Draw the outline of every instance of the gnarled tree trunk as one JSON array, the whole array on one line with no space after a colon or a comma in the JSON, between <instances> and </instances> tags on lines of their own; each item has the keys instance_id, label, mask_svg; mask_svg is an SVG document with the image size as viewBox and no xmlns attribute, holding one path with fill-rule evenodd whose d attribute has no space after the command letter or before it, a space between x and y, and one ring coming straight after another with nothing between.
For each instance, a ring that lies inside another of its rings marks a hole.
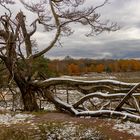
<instances>
[{"instance_id":1,"label":"gnarled tree trunk","mask_svg":"<svg viewBox=\"0 0 140 140\"><path fill-rule=\"evenodd\" d=\"M24 110L27 111L38 111L39 109L39 107L36 100L35 93L31 87L27 85L25 89L23 86L20 90L21 90L22 98L24 106Z\"/></svg>"},{"instance_id":2,"label":"gnarled tree trunk","mask_svg":"<svg viewBox=\"0 0 140 140\"><path fill-rule=\"evenodd\" d=\"M39 107L37 103L35 95L35 91L33 87L31 86L30 86L29 82L28 82L23 79L20 78L22 77L17 77L17 74L15 77L15 81L19 88L21 92L22 99L24 107L24 110L27 111L38 111L39 109Z\"/></svg>"},{"instance_id":3,"label":"gnarled tree trunk","mask_svg":"<svg viewBox=\"0 0 140 140\"><path fill-rule=\"evenodd\" d=\"M14 70L11 66L13 65L13 61L9 60L10 59L6 59L4 60L7 68L8 69L11 76L20 90L25 111L38 111L39 109L39 107L36 100L34 87L30 85L30 81L26 80L29 79L24 75L19 67L14 67Z\"/></svg>"}]
</instances>

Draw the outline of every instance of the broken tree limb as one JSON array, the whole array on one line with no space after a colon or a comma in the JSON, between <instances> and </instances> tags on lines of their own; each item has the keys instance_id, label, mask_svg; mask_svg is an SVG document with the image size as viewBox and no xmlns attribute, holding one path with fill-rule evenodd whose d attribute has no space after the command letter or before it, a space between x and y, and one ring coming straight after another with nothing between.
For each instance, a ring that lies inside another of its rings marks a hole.
<instances>
[{"instance_id":1,"label":"broken tree limb","mask_svg":"<svg viewBox=\"0 0 140 140\"><path fill-rule=\"evenodd\" d=\"M126 93L131 89L129 88L122 89L124 88L120 89L121 88L114 88L113 86L101 85L97 85L95 86L89 86L91 87L87 86L79 86L77 87L78 91L82 92L83 94L87 94L99 91L108 91L110 93L118 93L118 92L122 93Z\"/></svg>"},{"instance_id":2,"label":"broken tree limb","mask_svg":"<svg viewBox=\"0 0 140 140\"><path fill-rule=\"evenodd\" d=\"M135 115L128 113L116 111L109 110L105 110L89 111L90 110L86 111L82 111L81 109L80 113L75 107L74 109L74 106L69 104L62 101L58 98L54 96L52 91L46 90L48 91L44 91L46 92L46 97L59 108L59 106L62 110L67 112L67 111L71 113L76 116L86 116L101 117L101 116L104 117L119 117L125 119L123 118L128 119L129 119L133 121L140 122L140 116Z\"/></svg>"},{"instance_id":3,"label":"broken tree limb","mask_svg":"<svg viewBox=\"0 0 140 140\"><path fill-rule=\"evenodd\" d=\"M54 96L53 92L47 89L48 90L44 90L46 99L54 104L56 108L60 109L59 110L71 112L73 114L74 114L78 111L75 110L75 111L71 108L73 108L71 105L60 100L58 97Z\"/></svg>"},{"instance_id":4,"label":"broken tree limb","mask_svg":"<svg viewBox=\"0 0 140 140\"><path fill-rule=\"evenodd\" d=\"M115 109L115 111L117 111L121 109L121 108L124 104L131 96L138 87L140 87L140 83L139 83L135 85L126 95L121 101Z\"/></svg>"},{"instance_id":5,"label":"broken tree limb","mask_svg":"<svg viewBox=\"0 0 140 140\"><path fill-rule=\"evenodd\" d=\"M87 94L99 91L102 91L112 93L128 93L133 86L137 85L137 83L127 83L114 80L105 80L89 81L77 80L73 79L63 78L51 78L43 81L39 81L37 80L32 82L31 84L39 88L48 88L52 86L61 86L61 88L65 86L65 89L68 85L70 89L71 88L72 88L84 94ZM140 93L140 88L138 89L137 89L136 93Z\"/></svg>"},{"instance_id":6,"label":"broken tree limb","mask_svg":"<svg viewBox=\"0 0 140 140\"><path fill-rule=\"evenodd\" d=\"M123 93L113 94L109 94L99 92L93 93L86 95L83 97L72 106L77 107L84 102L89 99L94 97L102 99L121 99L122 98L127 94ZM134 96L140 96L140 94L134 94Z\"/></svg>"},{"instance_id":7,"label":"broken tree limb","mask_svg":"<svg viewBox=\"0 0 140 140\"><path fill-rule=\"evenodd\" d=\"M43 87L45 88L55 85L67 85L76 87L77 86L100 86L98 85L102 86L100 85L116 86L120 88L131 88L137 84L138 83L127 83L114 80L105 80L89 81L77 80L73 79L61 78L52 78L42 81L40 81L36 80L31 83L31 84L39 87Z\"/></svg>"},{"instance_id":8,"label":"broken tree limb","mask_svg":"<svg viewBox=\"0 0 140 140\"><path fill-rule=\"evenodd\" d=\"M77 116L87 116L98 117L102 117L100 116L105 117L117 117L125 119L128 119L132 121L139 122L140 122L140 116L135 115L128 113L121 112L117 111L105 110L100 110L96 111L85 111L79 112L78 111Z\"/></svg>"},{"instance_id":9,"label":"broken tree limb","mask_svg":"<svg viewBox=\"0 0 140 140\"><path fill-rule=\"evenodd\" d=\"M99 116L116 117L121 117L130 119L134 121L140 121L139 110L140 106L139 105L139 100L138 101L135 99L139 99L140 96L140 88L139 83L126 83L114 80L108 80L88 81L78 80L63 78L52 78L42 81L35 81L31 83L33 85L37 87L37 88L44 89L45 93L44 94L46 99L53 103L58 109L67 112L69 112L76 116L94 116L101 117ZM74 104L70 104L71 100L69 103L67 98L67 102L62 101L59 97L59 89L61 93L61 89L65 91L67 96L69 92L71 94L68 90L74 90L79 92L76 93L81 93L83 97L81 99L77 99ZM120 110L113 110L115 109L118 102L122 99L132 97L133 94L132 102L129 102L125 99L126 105ZM92 99L96 98L100 101L99 105L100 106L96 105L96 101L92 100ZM55 89L51 88L55 86L57 89L57 93L55 93ZM92 107L89 106L92 105Z\"/></svg>"},{"instance_id":10,"label":"broken tree limb","mask_svg":"<svg viewBox=\"0 0 140 140\"><path fill-rule=\"evenodd\" d=\"M137 110L139 113L140 115L140 108L139 104L137 100L133 95L132 97L134 100L135 105Z\"/></svg>"}]
</instances>

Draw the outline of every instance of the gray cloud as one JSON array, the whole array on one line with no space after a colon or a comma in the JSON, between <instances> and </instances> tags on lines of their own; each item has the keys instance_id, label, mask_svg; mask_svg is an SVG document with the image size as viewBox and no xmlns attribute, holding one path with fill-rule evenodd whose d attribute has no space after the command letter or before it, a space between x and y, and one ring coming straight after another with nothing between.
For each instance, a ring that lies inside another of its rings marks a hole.
<instances>
[{"instance_id":1,"label":"gray cloud","mask_svg":"<svg viewBox=\"0 0 140 140\"><path fill-rule=\"evenodd\" d=\"M95 44L87 44L86 46L81 44L80 47L78 44L77 46L75 45L74 49L71 49L71 47L57 47L52 49L46 56L49 57L54 57L56 56L60 58L64 58L62 57L68 55L75 57L82 58L80 57L96 58L100 59L104 58L109 59L113 59L126 58L124 59L131 58L138 58L140 55L140 40L124 40L120 41L112 41L105 43L103 44L105 45Z\"/></svg>"},{"instance_id":2,"label":"gray cloud","mask_svg":"<svg viewBox=\"0 0 140 140\"><path fill-rule=\"evenodd\" d=\"M52 56L57 56L62 57L66 55L70 55L76 57L80 57L101 58L136 58L140 57L140 11L139 13L140 5L140 0L110 0L110 3L103 8L99 10L100 12L103 16L103 20L109 19L113 21L115 21L122 27L119 31L111 33L104 33L98 36L90 38L86 38L83 34L85 34L86 28L84 27L75 27L76 33L69 38L65 39L63 39L64 45L64 47L51 50L47 55L51 57ZM98 4L104 1L101 0L97 1L97 0L94 2ZM92 0L87 0L88 4L90 4Z\"/></svg>"}]
</instances>

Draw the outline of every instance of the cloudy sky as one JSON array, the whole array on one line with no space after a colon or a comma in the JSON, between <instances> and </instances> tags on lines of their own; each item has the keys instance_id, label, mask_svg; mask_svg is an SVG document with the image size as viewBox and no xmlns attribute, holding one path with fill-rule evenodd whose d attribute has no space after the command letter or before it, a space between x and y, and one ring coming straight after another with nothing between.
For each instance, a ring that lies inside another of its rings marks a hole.
<instances>
[{"instance_id":1,"label":"cloudy sky","mask_svg":"<svg viewBox=\"0 0 140 140\"><path fill-rule=\"evenodd\" d=\"M82 58L82 57L86 58L103 59L101 58L111 59L109 58L116 59L120 59L125 58L123 59L134 58L140 58L140 0L109 0L109 3L107 4L103 7L97 10L100 14L101 12L101 19L104 20L109 20L115 22L117 22L121 29L115 32L105 32L97 36L91 37L87 37L85 36L87 29L87 28L83 26L75 25L73 26L73 30L75 30L74 34L73 34L69 37L63 37L61 40L62 44L62 48L58 45L51 50L45 55L49 58L63 58L68 55L72 57L78 58ZM46 46L48 40L49 41L52 37L52 33L48 36L46 32L39 31L38 30L34 36L34 37L37 41L40 48L38 49L41 49ZM93 5L98 5L104 2L104 0L87 0L86 4L90 6ZM31 18L30 14L26 10L26 14ZM19 7L22 8L20 4Z\"/></svg>"},{"instance_id":2,"label":"cloudy sky","mask_svg":"<svg viewBox=\"0 0 140 140\"><path fill-rule=\"evenodd\" d=\"M127 59L128 58L140 58L140 0L109 0L109 4L98 10L102 15L103 20L104 19L108 19L112 21L117 22L118 24L121 28L119 31L113 32L108 33L108 32L101 34L97 36L91 37L88 38L84 36L86 29L87 28L82 27L82 28L79 26L75 27L75 31L73 35L68 38L63 38L62 41L63 47L56 47L51 50L47 55L49 57L58 57L62 58L67 55L74 57L102 58L115 58L113 59L123 58ZM87 1L90 6L93 1L94 1L98 4L103 2L103 0L88 0ZM42 38L43 36L45 37L46 36L42 34Z\"/></svg>"}]
</instances>

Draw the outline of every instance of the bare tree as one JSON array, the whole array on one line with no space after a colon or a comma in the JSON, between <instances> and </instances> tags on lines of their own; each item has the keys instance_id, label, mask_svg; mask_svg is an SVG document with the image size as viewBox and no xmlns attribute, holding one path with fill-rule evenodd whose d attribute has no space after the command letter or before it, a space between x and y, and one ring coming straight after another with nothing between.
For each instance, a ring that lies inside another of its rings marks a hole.
<instances>
[{"instance_id":1,"label":"bare tree","mask_svg":"<svg viewBox=\"0 0 140 140\"><path fill-rule=\"evenodd\" d=\"M108 2L105 0L102 4L95 7L91 6L89 7L85 7L85 0L49 0L35 1L28 3L23 0L19 1L24 5L27 10L29 10L37 15L37 18L32 21L32 24L27 26L25 13L23 11L19 11L15 16L7 5L8 4L14 4L14 1L10 0L0 0L0 6L5 9L5 13L0 15L0 57L5 64L9 72L11 77L11 81L15 82L21 93L24 106L24 110L29 111L39 110L35 95L38 90L37 86L33 84L33 77L34 73L32 73L32 69L33 61L50 50L62 36L66 35L67 36L71 35L73 32L71 25L71 23L77 23L89 27L89 32L85 35L92 36L96 34L99 34L105 31L114 31L118 30L118 26L114 23L106 22L102 23L100 20L101 15L95 11L103 6ZM55 34L52 40L48 40L50 41L49 45L42 50L38 52L33 52L34 44L32 40L32 36L36 33L39 24L43 26L47 32L54 31Z\"/></svg>"}]
</instances>

